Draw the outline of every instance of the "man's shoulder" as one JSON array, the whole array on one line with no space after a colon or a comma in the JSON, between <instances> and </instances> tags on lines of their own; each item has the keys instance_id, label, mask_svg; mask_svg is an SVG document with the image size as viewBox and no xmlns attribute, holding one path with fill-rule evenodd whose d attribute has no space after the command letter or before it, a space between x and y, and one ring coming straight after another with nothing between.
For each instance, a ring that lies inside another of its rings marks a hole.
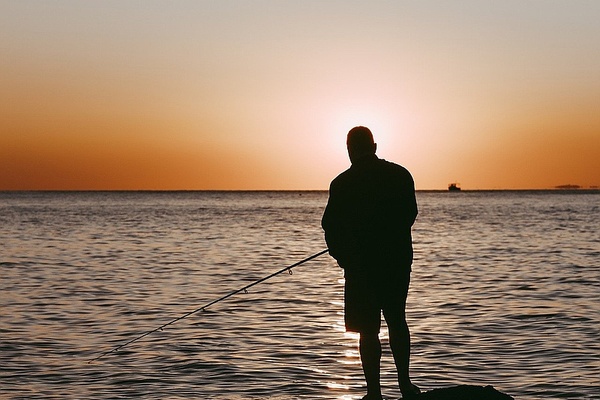
<instances>
[{"instance_id":1,"label":"man's shoulder","mask_svg":"<svg viewBox=\"0 0 600 400\"><path fill-rule=\"evenodd\" d=\"M337 186L342 184L350 179L351 179L352 172L350 167L335 177L331 182L331 186Z\"/></svg>"},{"instance_id":2,"label":"man's shoulder","mask_svg":"<svg viewBox=\"0 0 600 400\"><path fill-rule=\"evenodd\" d=\"M383 159L379 159L378 162L381 168L386 170L392 173L399 174L410 177L411 175L407 168L403 166L393 162Z\"/></svg>"},{"instance_id":3,"label":"man's shoulder","mask_svg":"<svg viewBox=\"0 0 600 400\"><path fill-rule=\"evenodd\" d=\"M378 159L379 164L384 166L388 168L404 170L408 171L407 170L407 169L401 165L391 161L381 158Z\"/></svg>"},{"instance_id":4,"label":"man's shoulder","mask_svg":"<svg viewBox=\"0 0 600 400\"><path fill-rule=\"evenodd\" d=\"M367 176L379 177L385 179L399 179L403 181L412 181L412 176L406 168L396 163L379 158L367 164L354 165L342 172L332 180L330 188L342 187L349 185L351 186L355 184L357 180L362 181L366 175Z\"/></svg>"}]
</instances>

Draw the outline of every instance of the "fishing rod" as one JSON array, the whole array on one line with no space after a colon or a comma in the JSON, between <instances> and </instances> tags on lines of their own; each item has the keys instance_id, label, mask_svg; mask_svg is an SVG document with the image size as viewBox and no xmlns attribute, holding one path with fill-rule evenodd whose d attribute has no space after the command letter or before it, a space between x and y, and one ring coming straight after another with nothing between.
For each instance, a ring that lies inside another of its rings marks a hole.
<instances>
[{"instance_id":1,"label":"fishing rod","mask_svg":"<svg viewBox=\"0 0 600 400\"><path fill-rule=\"evenodd\" d=\"M248 289L278 275L286 271L292 272L292 268L296 267L302 264L320 256L328 252L330 249L325 249L304 259L249 284L239 289L233 291L221 297L210 302L205 305L194 310L186 313L152 330L146 332L123 344L102 353L98 356L88 361L88 364L98 360L109 354L116 352L133 343L149 335L158 331L162 331L164 328L200 311L204 311L209 307L234 295L241 292L247 292Z\"/></svg>"}]
</instances>

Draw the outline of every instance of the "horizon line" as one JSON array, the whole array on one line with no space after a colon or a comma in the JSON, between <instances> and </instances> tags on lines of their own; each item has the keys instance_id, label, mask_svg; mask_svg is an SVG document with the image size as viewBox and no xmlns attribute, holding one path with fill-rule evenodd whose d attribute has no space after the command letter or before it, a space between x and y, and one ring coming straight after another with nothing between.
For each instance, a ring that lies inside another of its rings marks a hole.
<instances>
[{"instance_id":1,"label":"horizon line","mask_svg":"<svg viewBox=\"0 0 600 400\"><path fill-rule=\"evenodd\" d=\"M328 189L0 189L0 193L35 192L127 192L328 192ZM600 186L590 186L588 187L572 187L566 188L562 187L540 188L494 188L472 189L462 189L459 191L451 191L447 189L415 189L416 192L449 192L453 193L468 192L481 192L504 191L554 191L561 192L584 191L600 191Z\"/></svg>"}]
</instances>

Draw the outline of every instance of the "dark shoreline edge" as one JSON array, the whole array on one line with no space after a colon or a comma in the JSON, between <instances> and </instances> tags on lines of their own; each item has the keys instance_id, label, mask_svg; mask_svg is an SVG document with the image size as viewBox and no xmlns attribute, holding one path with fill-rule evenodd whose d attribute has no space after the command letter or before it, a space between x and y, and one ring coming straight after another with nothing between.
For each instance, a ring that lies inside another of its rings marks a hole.
<instances>
[{"instance_id":1,"label":"dark shoreline edge","mask_svg":"<svg viewBox=\"0 0 600 400\"><path fill-rule=\"evenodd\" d=\"M411 397L408 399L423 400L516 400L511 396L497 390L491 385L486 386L466 385L458 385L450 387L434 389L423 393L417 396Z\"/></svg>"}]
</instances>

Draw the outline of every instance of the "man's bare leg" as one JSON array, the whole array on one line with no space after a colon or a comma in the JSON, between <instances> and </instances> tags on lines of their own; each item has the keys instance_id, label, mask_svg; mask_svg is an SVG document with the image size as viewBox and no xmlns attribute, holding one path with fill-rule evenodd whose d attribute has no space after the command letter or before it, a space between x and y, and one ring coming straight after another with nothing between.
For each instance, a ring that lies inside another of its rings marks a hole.
<instances>
[{"instance_id":1,"label":"man's bare leg","mask_svg":"<svg viewBox=\"0 0 600 400\"><path fill-rule=\"evenodd\" d=\"M380 362L382 350L380 341L377 333L372 334L362 333L360 334L359 347L363 370L367 386L367 394L363 399L374 400L382 399L380 383Z\"/></svg>"},{"instance_id":2,"label":"man's bare leg","mask_svg":"<svg viewBox=\"0 0 600 400\"><path fill-rule=\"evenodd\" d=\"M411 382L409 373L410 351L410 333L404 314L399 318L396 316L389 318L391 316L386 316L386 321L388 325L390 345L394 359L398 374L398 378L399 386L404 398L420 393L420 389Z\"/></svg>"}]
</instances>

